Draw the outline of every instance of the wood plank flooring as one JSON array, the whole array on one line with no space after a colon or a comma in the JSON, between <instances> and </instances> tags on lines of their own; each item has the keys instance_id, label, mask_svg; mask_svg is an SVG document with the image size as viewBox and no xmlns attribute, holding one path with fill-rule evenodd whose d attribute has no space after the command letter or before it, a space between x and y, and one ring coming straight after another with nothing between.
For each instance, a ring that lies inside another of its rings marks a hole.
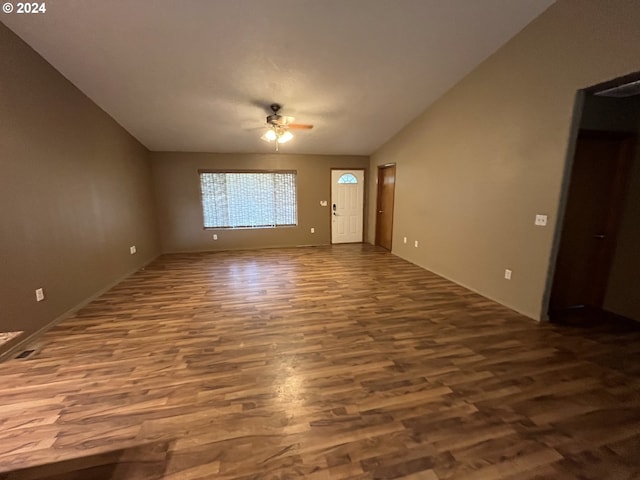
<instances>
[{"instance_id":1,"label":"wood plank flooring","mask_svg":"<svg viewBox=\"0 0 640 480\"><path fill-rule=\"evenodd\" d=\"M602 327L582 328L540 324L368 244L330 247L165 255L42 336L33 356L0 364L0 479L322 479L633 479L640 479L640 332Z\"/></svg>"},{"instance_id":2,"label":"wood plank flooring","mask_svg":"<svg viewBox=\"0 0 640 480\"><path fill-rule=\"evenodd\" d=\"M7 343L15 338L19 336L24 332L20 331L17 331L15 332L0 332L0 348L3 344Z\"/></svg>"}]
</instances>

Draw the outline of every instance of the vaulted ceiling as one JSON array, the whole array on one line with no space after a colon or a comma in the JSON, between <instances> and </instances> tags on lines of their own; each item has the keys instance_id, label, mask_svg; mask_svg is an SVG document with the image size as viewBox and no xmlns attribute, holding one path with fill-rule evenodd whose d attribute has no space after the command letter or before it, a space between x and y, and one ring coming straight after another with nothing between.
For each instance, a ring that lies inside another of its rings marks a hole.
<instances>
[{"instance_id":1,"label":"vaulted ceiling","mask_svg":"<svg viewBox=\"0 0 640 480\"><path fill-rule=\"evenodd\" d=\"M315 126L312 130L295 132L295 139L281 147L282 153L370 154L547 8L554 0L128 0L47 0L45 14L1 14L0 19L151 151L272 152L274 146L260 140L269 104L277 102L283 105L282 113Z\"/></svg>"}]
</instances>

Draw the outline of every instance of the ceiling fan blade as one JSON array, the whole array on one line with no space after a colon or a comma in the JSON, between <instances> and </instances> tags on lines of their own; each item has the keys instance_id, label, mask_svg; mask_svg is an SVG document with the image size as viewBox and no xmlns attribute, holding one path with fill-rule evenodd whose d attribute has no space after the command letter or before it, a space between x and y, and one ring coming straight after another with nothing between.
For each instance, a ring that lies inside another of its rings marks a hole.
<instances>
[{"instance_id":1,"label":"ceiling fan blade","mask_svg":"<svg viewBox=\"0 0 640 480\"><path fill-rule=\"evenodd\" d=\"M312 129L313 127L313 125L305 124L288 124L285 126L289 129Z\"/></svg>"}]
</instances>

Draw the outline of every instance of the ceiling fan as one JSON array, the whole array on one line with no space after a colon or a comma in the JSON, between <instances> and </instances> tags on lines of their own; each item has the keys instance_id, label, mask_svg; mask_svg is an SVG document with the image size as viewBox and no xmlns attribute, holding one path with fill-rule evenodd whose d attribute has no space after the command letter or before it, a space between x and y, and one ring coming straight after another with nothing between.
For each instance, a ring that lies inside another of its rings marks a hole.
<instances>
[{"instance_id":1,"label":"ceiling fan","mask_svg":"<svg viewBox=\"0 0 640 480\"><path fill-rule=\"evenodd\" d=\"M275 142L277 152L279 149L279 144L287 142L293 138L293 134L289 130L301 129L299 130L312 129L314 125L306 124L298 124L294 123L294 117L286 116L280 114L281 105L274 103L270 105L272 113L266 117L266 121L268 129L261 138L266 141L271 142Z\"/></svg>"}]
</instances>

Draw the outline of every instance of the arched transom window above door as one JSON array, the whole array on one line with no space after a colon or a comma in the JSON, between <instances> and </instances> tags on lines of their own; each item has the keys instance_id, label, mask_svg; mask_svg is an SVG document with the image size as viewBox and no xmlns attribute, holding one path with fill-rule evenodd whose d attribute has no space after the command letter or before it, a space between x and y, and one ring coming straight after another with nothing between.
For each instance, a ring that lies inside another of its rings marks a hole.
<instances>
[{"instance_id":1,"label":"arched transom window above door","mask_svg":"<svg viewBox=\"0 0 640 480\"><path fill-rule=\"evenodd\" d=\"M357 179L353 174L349 173L345 173L339 178L338 183L341 184L356 184L358 183Z\"/></svg>"}]
</instances>

